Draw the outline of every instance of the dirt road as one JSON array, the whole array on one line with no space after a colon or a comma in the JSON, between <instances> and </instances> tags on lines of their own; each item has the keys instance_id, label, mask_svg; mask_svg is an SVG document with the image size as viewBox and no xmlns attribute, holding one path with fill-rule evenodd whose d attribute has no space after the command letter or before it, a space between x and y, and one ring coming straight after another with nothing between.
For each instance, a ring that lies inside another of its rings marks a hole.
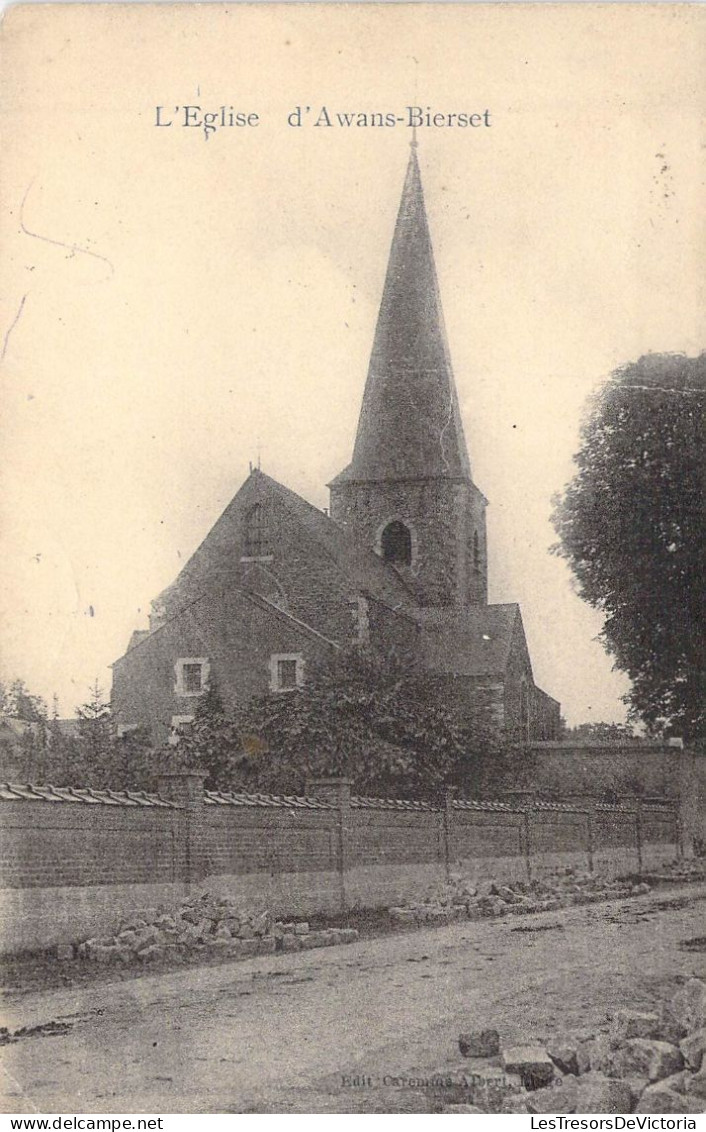
<instances>
[{"instance_id":1,"label":"dirt road","mask_svg":"<svg viewBox=\"0 0 706 1132\"><path fill-rule=\"evenodd\" d=\"M424 1093L398 1079L422 1077L460 1064L456 1043L459 1030L485 1024L495 1026L506 1039L541 1037L562 1028L594 1026L619 1005L646 1006L661 998L679 976L704 975L704 953L679 946L704 934L705 883L636 898L536 915L460 924L366 940L347 946L266 957L66 991L3 997L3 1022L11 1031L52 1021L66 1023L67 1033L23 1038L0 1049L2 1112L288 1112L427 1111Z\"/></svg>"}]
</instances>

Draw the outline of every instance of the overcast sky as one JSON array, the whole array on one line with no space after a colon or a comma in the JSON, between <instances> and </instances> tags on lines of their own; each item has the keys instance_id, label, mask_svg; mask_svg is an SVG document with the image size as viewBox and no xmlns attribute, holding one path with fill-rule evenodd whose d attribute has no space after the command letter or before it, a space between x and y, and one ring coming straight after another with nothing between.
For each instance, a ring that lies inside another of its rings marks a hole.
<instances>
[{"instance_id":1,"label":"overcast sky","mask_svg":"<svg viewBox=\"0 0 706 1132\"><path fill-rule=\"evenodd\" d=\"M520 601L537 682L560 701L569 722L623 719L625 682L595 639L602 620L574 594L568 568L549 553L551 497L570 479L584 400L613 368L648 351L697 352L704 347L699 123L705 72L698 6L358 6L55 8L12 8L4 21L2 221L2 444L2 677L19 677L71 715L96 677L108 689L111 662L123 653L132 629L145 625L149 602L176 574L237 490L260 452L262 469L321 507L328 503L325 486L350 457L410 137L408 128L313 127L319 111L404 113L411 103L449 113L490 113L490 127L419 129L419 156L450 344L475 481L489 499L490 601ZM258 127L220 129L208 138L171 111L188 104L259 114ZM295 106L313 107L300 129L286 123ZM175 122L155 127L155 106Z\"/></svg>"}]
</instances>

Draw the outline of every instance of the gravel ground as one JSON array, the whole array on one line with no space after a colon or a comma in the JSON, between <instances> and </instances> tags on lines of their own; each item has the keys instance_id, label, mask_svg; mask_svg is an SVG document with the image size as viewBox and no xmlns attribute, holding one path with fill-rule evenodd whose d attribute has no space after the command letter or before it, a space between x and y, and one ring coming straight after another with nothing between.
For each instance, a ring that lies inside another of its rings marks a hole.
<instances>
[{"instance_id":1,"label":"gravel ground","mask_svg":"<svg viewBox=\"0 0 706 1132\"><path fill-rule=\"evenodd\" d=\"M3 995L3 1023L12 1033L20 1028L47 1027L1 1047L2 1112L47 1112L428 1112L432 1101L422 1083L433 1073L459 1074L458 1032L488 1025L498 1029L507 1042L546 1038L559 1029L598 1026L616 1007L649 1008L672 992L680 978L704 975L703 933L706 883L661 890L636 899L367 938L351 945L147 975L138 979L95 982L90 985Z\"/></svg>"}]
</instances>

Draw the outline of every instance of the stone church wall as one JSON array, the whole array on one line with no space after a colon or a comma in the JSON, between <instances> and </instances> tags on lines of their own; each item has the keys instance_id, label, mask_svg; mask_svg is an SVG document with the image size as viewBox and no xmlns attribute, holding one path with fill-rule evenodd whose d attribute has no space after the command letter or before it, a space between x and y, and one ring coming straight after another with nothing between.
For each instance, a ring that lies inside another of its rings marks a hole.
<instances>
[{"instance_id":1,"label":"stone church wall","mask_svg":"<svg viewBox=\"0 0 706 1132\"><path fill-rule=\"evenodd\" d=\"M482 496L473 485L459 485L451 481L430 479L417 483L410 481L389 481L377 483L343 483L331 487L331 515L338 523L356 533L372 549L378 547L381 530L390 520L399 519L410 528L412 535L412 565L400 569L400 573L422 606L447 606L455 604L461 592L464 601L481 602L485 600L486 540ZM478 530L482 572L480 576L474 575L472 559L472 530ZM459 501L459 489L468 497Z\"/></svg>"},{"instance_id":2,"label":"stone church wall","mask_svg":"<svg viewBox=\"0 0 706 1132\"><path fill-rule=\"evenodd\" d=\"M172 717L193 715L198 704L198 696L178 696L175 691L175 663L179 658L208 657L211 677L215 678L224 704L237 703L268 690L270 685L270 657L277 653L302 655L305 665L330 655L331 647L291 622L235 593L217 599L205 599L188 607L128 653L114 668L112 699L116 719L120 725L144 725L151 728L153 742L158 746L168 739Z\"/></svg>"}]
</instances>

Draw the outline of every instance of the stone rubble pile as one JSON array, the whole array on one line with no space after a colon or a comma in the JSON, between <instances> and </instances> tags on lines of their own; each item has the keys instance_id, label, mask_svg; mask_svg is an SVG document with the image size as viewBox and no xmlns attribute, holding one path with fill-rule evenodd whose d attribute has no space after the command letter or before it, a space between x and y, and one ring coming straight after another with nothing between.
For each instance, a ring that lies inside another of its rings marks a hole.
<instances>
[{"instance_id":1,"label":"stone rubble pile","mask_svg":"<svg viewBox=\"0 0 706 1132\"><path fill-rule=\"evenodd\" d=\"M284 922L274 920L265 909L244 910L226 899L205 894L184 900L176 910L157 909L123 921L115 934L105 938L92 938L75 945L64 945L56 950L59 958L85 958L100 963L118 963L147 962L168 957L177 958L198 953L222 953L229 957L247 957L283 951L289 952L354 942L358 937L358 931L348 928L329 928L312 932L307 922Z\"/></svg>"},{"instance_id":2,"label":"stone rubble pile","mask_svg":"<svg viewBox=\"0 0 706 1132\"><path fill-rule=\"evenodd\" d=\"M449 882L420 902L389 908L389 914L393 923L399 925L442 924L458 920L552 911L571 905L589 904L606 900L643 895L651 891L650 885L643 881L623 880L611 880L585 872L577 872L570 866L545 878L528 881L514 880L501 884L490 881L473 882L459 874L451 874Z\"/></svg>"},{"instance_id":3,"label":"stone rubble pile","mask_svg":"<svg viewBox=\"0 0 706 1132\"><path fill-rule=\"evenodd\" d=\"M457 1103L445 1103L442 1110L447 1113L566 1114L696 1114L706 1111L706 982L695 978L684 982L672 999L657 1012L641 1012L628 1009L618 1010L603 1030L597 1033L580 1032L561 1035L547 1043L510 1047L503 1045L496 1031L489 1030L460 1034L459 1047L465 1058L484 1059L471 1065L470 1084L454 1097Z\"/></svg>"}]
</instances>

